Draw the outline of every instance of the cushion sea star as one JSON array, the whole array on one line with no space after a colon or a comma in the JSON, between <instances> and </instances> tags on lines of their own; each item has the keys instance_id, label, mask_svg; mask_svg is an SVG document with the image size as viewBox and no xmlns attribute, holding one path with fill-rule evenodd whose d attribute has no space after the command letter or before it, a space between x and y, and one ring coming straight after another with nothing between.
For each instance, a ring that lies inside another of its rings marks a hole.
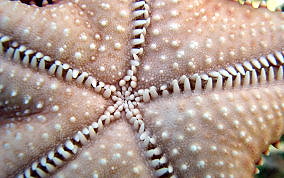
<instances>
[{"instance_id":1,"label":"cushion sea star","mask_svg":"<svg viewBox=\"0 0 284 178\"><path fill-rule=\"evenodd\" d=\"M261 1L257 0L236 2L232 0L194 0L190 1L174 0L137 0L133 2L128 0L94 0L18 1L0 0L0 147L0 177L149 177L252 177L257 170L255 165L260 163L261 154L272 144L277 147L280 138L284 133L284 98L283 67L284 16L279 8L274 8L272 1Z\"/></svg>"}]
</instances>

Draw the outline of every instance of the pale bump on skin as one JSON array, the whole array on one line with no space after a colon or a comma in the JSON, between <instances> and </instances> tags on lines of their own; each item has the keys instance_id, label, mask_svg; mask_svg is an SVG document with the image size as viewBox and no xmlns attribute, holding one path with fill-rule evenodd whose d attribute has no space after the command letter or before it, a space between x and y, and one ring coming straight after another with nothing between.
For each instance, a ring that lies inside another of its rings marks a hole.
<instances>
[{"instance_id":1,"label":"pale bump on skin","mask_svg":"<svg viewBox=\"0 0 284 178\"><path fill-rule=\"evenodd\" d=\"M116 122L109 126L95 138L95 140L91 142L82 149L76 159L71 161L68 165L64 167L56 173L53 177L57 178L62 177L71 177L75 175L81 177L122 177L153 177L152 173L148 166L146 161L141 156L142 152L136 139L135 138L135 134L131 128L129 124L122 120Z\"/></svg>"},{"instance_id":2,"label":"pale bump on skin","mask_svg":"<svg viewBox=\"0 0 284 178\"><path fill-rule=\"evenodd\" d=\"M283 83L276 83L269 87L265 85L258 88L245 88L241 90L235 90L215 91L210 93L192 94L185 93L179 96L178 95L166 97L158 99L151 103L141 105L140 108L144 114L143 118L152 132L156 134L158 144L164 149L178 176L187 177L206 177L204 176L218 177L223 176L228 177L232 176L237 177L252 177L256 163L260 158L261 153L265 151L271 143L275 143L280 136L284 133L284 96Z\"/></svg>"},{"instance_id":3,"label":"pale bump on skin","mask_svg":"<svg viewBox=\"0 0 284 178\"><path fill-rule=\"evenodd\" d=\"M36 159L51 149L59 143L64 141L66 137L70 137L85 126L97 120L111 102L104 99L104 98L85 89L81 89L75 86L71 86L67 84L63 84L57 80L46 75L20 66L5 60L1 56L0 65L0 89L0 104L1 108L0 113L0 121L1 125L0 134L0 177L11 175L30 164Z\"/></svg>"},{"instance_id":4,"label":"pale bump on skin","mask_svg":"<svg viewBox=\"0 0 284 178\"><path fill-rule=\"evenodd\" d=\"M138 74L139 81L138 88L142 88L149 87L153 85L158 86L184 75L188 75L205 72L210 70L219 69L223 66L231 65L272 53L275 49L279 51L283 50L284 16L279 12L271 12L264 8L255 9L247 5L243 6L234 1L226 0L220 0L218 1L210 0L176 1L166 0L165 1L157 0L150 3L152 7L151 14L151 25L147 28L147 32L144 54Z\"/></svg>"},{"instance_id":5,"label":"pale bump on skin","mask_svg":"<svg viewBox=\"0 0 284 178\"><path fill-rule=\"evenodd\" d=\"M83 71L91 73L99 80L105 82L113 83L125 75L125 71L128 65L130 46L128 41L130 41L131 23L130 13L131 11L131 1L93 1L89 0L85 1L69 1L63 0L51 6L45 6L40 8L35 6L30 6L19 2L15 2L0 0L0 28L1 32L11 36L18 42L25 45L29 48L33 49L60 61L76 67Z\"/></svg>"}]
</instances>

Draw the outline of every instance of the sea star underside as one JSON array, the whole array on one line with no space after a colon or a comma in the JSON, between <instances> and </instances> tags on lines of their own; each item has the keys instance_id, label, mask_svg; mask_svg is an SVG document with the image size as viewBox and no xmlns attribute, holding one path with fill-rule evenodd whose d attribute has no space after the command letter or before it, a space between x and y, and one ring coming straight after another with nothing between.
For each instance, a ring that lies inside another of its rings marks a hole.
<instances>
[{"instance_id":1,"label":"sea star underside","mask_svg":"<svg viewBox=\"0 0 284 178\"><path fill-rule=\"evenodd\" d=\"M256 164L261 163L261 154L266 153L270 143L277 147L280 138L284 133L284 85L283 81L284 47L284 16L280 8L274 8L272 1L261 1L257 0L236 2L232 0L135 0L94 0L18 1L0 0L0 173L0 177L179 177L252 177L256 171Z\"/></svg>"}]
</instances>

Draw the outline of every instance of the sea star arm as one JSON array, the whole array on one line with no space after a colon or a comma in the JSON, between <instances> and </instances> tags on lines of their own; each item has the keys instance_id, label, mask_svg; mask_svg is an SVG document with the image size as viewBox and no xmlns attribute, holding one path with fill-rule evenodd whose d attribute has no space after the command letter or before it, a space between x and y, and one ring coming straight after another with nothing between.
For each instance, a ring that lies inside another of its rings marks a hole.
<instances>
[{"instance_id":1,"label":"sea star arm","mask_svg":"<svg viewBox=\"0 0 284 178\"><path fill-rule=\"evenodd\" d=\"M97 120L103 113L108 105L113 103L106 100L98 94L94 95L88 90L62 83L62 81L49 77L46 73L36 72L31 69L23 68L7 59L1 57L0 62L0 107L0 162L0 177L11 176L30 165L34 160L47 153L47 151L63 142L67 137L71 137L85 126Z\"/></svg>"},{"instance_id":2,"label":"sea star arm","mask_svg":"<svg viewBox=\"0 0 284 178\"><path fill-rule=\"evenodd\" d=\"M265 152L269 145L277 142L284 131L284 96L283 83L276 83L268 87L267 85L249 88L219 91L217 90L209 93L191 94L186 92L180 96L174 95L166 97L160 98L148 104L140 105L147 128L156 135L158 145L164 150L169 162L173 165L176 176L187 177L252 177L255 170L255 165L260 159L261 153Z\"/></svg>"},{"instance_id":3,"label":"sea star arm","mask_svg":"<svg viewBox=\"0 0 284 178\"><path fill-rule=\"evenodd\" d=\"M97 177L122 177L120 176L129 177L153 177L153 172L150 168L146 159L144 159L144 155L142 147L137 138L136 133L132 129L130 125L124 120L120 120L113 123L100 133L100 135L83 148L77 156L76 159L72 160L65 166L61 169L57 170L53 177L71 177L74 175L82 177L86 177L90 176Z\"/></svg>"},{"instance_id":4,"label":"sea star arm","mask_svg":"<svg viewBox=\"0 0 284 178\"><path fill-rule=\"evenodd\" d=\"M130 34L131 30L131 1L103 1L105 2L87 0L85 1L71 1L63 0L47 6L42 7L32 6L24 4L19 1L12 1L0 0L0 31L6 35L13 36L14 40L29 48L42 53L52 58L76 67L83 71L93 74L95 78L103 82L112 83L119 80L125 74L125 70L128 65L128 59L130 47L129 43L131 36Z\"/></svg>"},{"instance_id":5,"label":"sea star arm","mask_svg":"<svg viewBox=\"0 0 284 178\"><path fill-rule=\"evenodd\" d=\"M267 55L274 52L283 50L283 40L284 26L283 13L279 12L271 12L265 8L254 9L249 6L242 6L235 2L228 0L222 0L216 1L212 0L190 1L157 1L151 2L151 25L148 27L145 45L144 54L141 60L141 65L137 75L139 79L138 88L154 86L159 87L170 80L176 79L183 75L190 75L224 68Z\"/></svg>"}]
</instances>

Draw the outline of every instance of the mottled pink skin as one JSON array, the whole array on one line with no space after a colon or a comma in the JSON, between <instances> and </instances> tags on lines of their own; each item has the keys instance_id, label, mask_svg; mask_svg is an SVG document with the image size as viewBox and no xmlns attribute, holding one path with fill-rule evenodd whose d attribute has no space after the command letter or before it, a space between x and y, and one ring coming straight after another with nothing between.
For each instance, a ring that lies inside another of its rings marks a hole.
<instances>
[{"instance_id":1,"label":"mottled pink skin","mask_svg":"<svg viewBox=\"0 0 284 178\"><path fill-rule=\"evenodd\" d=\"M277 142L284 131L284 94L282 81L244 88L196 93L184 93L161 97L147 103L140 102L135 108L140 110L146 128L157 140L157 145L166 157L169 164L173 166L174 174L180 177L221 176L252 177L262 152L266 151L269 145ZM183 75L188 75L216 70L277 51L283 51L284 16L279 12L270 12L266 8L254 9L249 6L242 6L230 0L195 0L191 1L167 0L149 1L151 23L147 30L143 53L137 75L138 85L136 91L153 85L158 88ZM106 0L62 1L41 8L11 1L0 0L0 33L9 36L22 45L81 70L89 73L102 82L119 86L117 82L125 76L129 67L133 18L131 1L123 0L118 1ZM98 120L110 105L115 106L114 102L84 86L50 76L45 72L10 61L1 55L0 64L0 177L14 177L56 148L70 138L78 131ZM54 177L66 176L97 177L155 177L155 170L151 165L151 161L145 155L146 151L136 130L127 123L125 110L123 110L118 121L111 121L109 125L100 130L94 139L79 149L77 154L52 173ZM117 91L123 90L117 86Z\"/></svg>"},{"instance_id":2,"label":"mottled pink skin","mask_svg":"<svg viewBox=\"0 0 284 178\"><path fill-rule=\"evenodd\" d=\"M2 34L13 36L15 40L31 49L44 53L44 54L87 72L91 73L98 79L107 83L113 83L118 81L125 73L125 69L128 68L128 62L130 46L129 42L130 38L131 24L131 5L130 1L124 1L115 2L110 0L102 1L93 1L89 0L76 2L64 0L51 6L46 6L41 8L11 1L0 0L0 30ZM102 5L103 2L110 6Z\"/></svg>"},{"instance_id":3,"label":"mottled pink skin","mask_svg":"<svg viewBox=\"0 0 284 178\"><path fill-rule=\"evenodd\" d=\"M73 136L79 130L97 120L99 116L103 113L107 106L112 104L112 101L107 101L101 96L82 88L63 83L43 73L36 72L7 61L1 57L0 64L1 73L0 81L2 88L0 98L1 103L0 118L1 129L0 130L0 156L0 177L5 177L5 175L12 175L21 170L40 156L67 138Z\"/></svg>"},{"instance_id":4,"label":"mottled pink skin","mask_svg":"<svg viewBox=\"0 0 284 178\"><path fill-rule=\"evenodd\" d=\"M246 177L251 176L255 168L255 164L260 158L261 153L267 150L269 144L277 142L279 138L284 132L284 107L282 104L284 99L283 82L269 86L265 85L258 88L244 88L240 90L229 90L198 94L186 93L179 96L175 95L158 99L148 104L143 104L141 108L144 114L144 119L147 124L149 129L157 136L161 148L164 148L166 154L173 165L177 175L181 177L202 177L209 176L216 177L224 175L226 177L232 176L239 177Z\"/></svg>"},{"instance_id":5,"label":"mottled pink skin","mask_svg":"<svg viewBox=\"0 0 284 178\"><path fill-rule=\"evenodd\" d=\"M114 123L101 134L95 141L91 143L79 153L78 157L70 162L70 163L56 173L53 177L59 177L62 175L69 177L71 177L74 175L82 177L93 175L100 175L103 177L121 177L122 175L125 177L153 177L152 171L149 168L145 159L140 155L142 154L134 133L129 124L122 120ZM102 164L106 160L108 164ZM79 167L76 169L72 168L75 166Z\"/></svg>"},{"instance_id":6,"label":"mottled pink skin","mask_svg":"<svg viewBox=\"0 0 284 178\"><path fill-rule=\"evenodd\" d=\"M152 23L148 28L148 32L146 38L145 51L138 75L139 81L138 88L143 88L153 86L159 86L171 80L176 79L183 75L191 75L197 73L207 72L211 70L217 70L223 67L239 63L266 55L276 50L280 51L284 49L283 40L284 26L284 16L279 12L270 13L266 8L254 9L248 6L235 5L234 1L222 0L216 1L212 0L190 1L157 1L151 2L152 7Z\"/></svg>"}]
</instances>

